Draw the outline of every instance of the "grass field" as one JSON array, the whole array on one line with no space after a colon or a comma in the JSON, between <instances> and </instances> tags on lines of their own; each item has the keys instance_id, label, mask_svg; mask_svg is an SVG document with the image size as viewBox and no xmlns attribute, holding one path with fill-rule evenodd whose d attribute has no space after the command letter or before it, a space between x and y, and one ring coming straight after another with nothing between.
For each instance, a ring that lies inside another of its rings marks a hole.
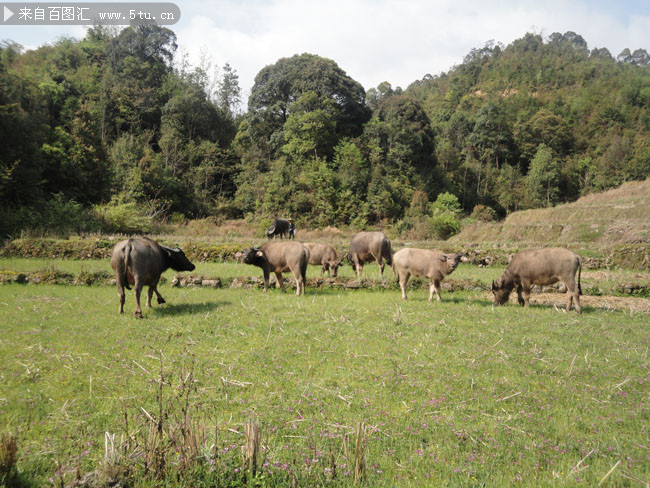
<instances>
[{"instance_id":1,"label":"grass field","mask_svg":"<svg viewBox=\"0 0 650 488\"><path fill-rule=\"evenodd\" d=\"M255 289L160 288L168 303L145 311L145 319L135 320L132 294L127 295L126 314L117 315L118 300L113 286L0 285L0 386L0 431L15 434L18 445L17 474L4 482L23 486L101 486L120 479L123 486L354 486L356 461L360 485L373 486L594 486L604 479L605 486L643 486L650 479L649 314L585 306L581 315L559 311L552 306L536 305L527 310L511 305L493 309L486 292L443 292L443 303L428 303L426 290L412 290L404 303L396 290L309 289L301 298L272 289L267 295ZM262 429L261 448L255 480L248 479L241 446L246 443L245 424L252 419ZM259 270L232 263L200 264L196 271L217 276L259 275ZM108 262L57 262L51 265L70 272L105 270ZM487 280L501 271L462 266L452 276ZM37 270L49 265L35 260L1 260L1 269ZM368 266L367 274L377 277L377 268ZM320 276L318 268L310 268L310 276Z\"/></svg>"}]
</instances>

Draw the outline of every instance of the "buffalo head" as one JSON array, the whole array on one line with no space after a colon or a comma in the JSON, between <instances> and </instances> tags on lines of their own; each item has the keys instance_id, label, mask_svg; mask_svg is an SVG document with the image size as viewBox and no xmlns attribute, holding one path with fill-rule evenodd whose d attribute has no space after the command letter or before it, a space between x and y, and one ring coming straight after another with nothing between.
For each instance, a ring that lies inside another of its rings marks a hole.
<instances>
[{"instance_id":1,"label":"buffalo head","mask_svg":"<svg viewBox=\"0 0 650 488\"><path fill-rule=\"evenodd\" d=\"M343 258L337 258L339 259L329 261L329 266L331 270L332 276L333 277L337 277L338 268L343 265L342 260L343 262Z\"/></svg>"},{"instance_id":2,"label":"buffalo head","mask_svg":"<svg viewBox=\"0 0 650 488\"><path fill-rule=\"evenodd\" d=\"M195 265L191 263L184 253L180 248L170 248L165 246L161 246L166 256L168 261L169 267L176 271L192 271L195 269Z\"/></svg>"},{"instance_id":3,"label":"buffalo head","mask_svg":"<svg viewBox=\"0 0 650 488\"><path fill-rule=\"evenodd\" d=\"M247 248L238 253L237 254L241 262L246 264L257 265L259 266L266 257L264 251L257 247L253 247L251 248Z\"/></svg>"},{"instance_id":4,"label":"buffalo head","mask_svg":"<svg viewBox=\"0 0 650 488\"><path fill-rule=\"evenodd\" d=\"M513 287L506 282L503 278L500 278L496 281L492 281L491 292L492 290L494 301L494 305L501 305L505 304L508 300Z\"/></svg>"}]
</instances>

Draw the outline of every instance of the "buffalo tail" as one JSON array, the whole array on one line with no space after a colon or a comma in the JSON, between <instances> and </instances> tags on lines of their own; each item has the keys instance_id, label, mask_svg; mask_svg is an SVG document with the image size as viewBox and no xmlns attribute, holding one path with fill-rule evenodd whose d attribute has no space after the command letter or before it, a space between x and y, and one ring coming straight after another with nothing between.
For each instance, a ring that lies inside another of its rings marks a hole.
<instances>
[{"instance_id":1,"label":"buffalo tail","mask_svg":"<svg viewBox=\"0 0 650 488\"><path fill-rule=\"evenodd\" d=\"M132 247L130 239L126 245L124 249L124 265L121 270L122 274L121 279L126 289L130 290L131 288L128 281L128 270L131 264L131 253Z\"/></svg>"},{"instance_id":2,"label":"buffalo tail","mask_svg":"<svg viewBox=\"0 0 650 488\"><path fill-rule=\"evenodd\" d=\"M579 258L578 277L578 289L579 295L582 295L581 280L581 274L582 262L580 258Z\"/></svg>"}]
</instances>

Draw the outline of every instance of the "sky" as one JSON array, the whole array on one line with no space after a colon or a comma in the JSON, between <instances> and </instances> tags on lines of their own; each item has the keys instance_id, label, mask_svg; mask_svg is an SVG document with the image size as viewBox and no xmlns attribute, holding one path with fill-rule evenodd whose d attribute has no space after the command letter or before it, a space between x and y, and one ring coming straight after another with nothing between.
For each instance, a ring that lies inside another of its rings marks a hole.
<instances>
[{"instance_id":1,"label":"sky","mask_svg":"<svg viewBox=\"0 0 650 488\"><path fill-rule=\"evenodd\" d=\"M433 0L193 0L184 2L176 1L181 11L181 21L169 27L176 33L180 53L184 53L194 66L208 59L213 67L228 64L238 72L244 105L256 75L264 66L275 63L278 59L307 52L332 59L351 77L362 84L366 90L386 81L403 88L427 74L437 75L460 63L471 49L483 47L490 40L506 45L532 31L546 38L554 32L574 31L585 39L590 49L606 47L614 57L625 48L650 50L650 1L646 0L545 0L503 0L499 1ZM54 41L60 36L84 37L86 27L0 26L0 40L13 40L29 50Z\"/></svg>"}]
</instances>

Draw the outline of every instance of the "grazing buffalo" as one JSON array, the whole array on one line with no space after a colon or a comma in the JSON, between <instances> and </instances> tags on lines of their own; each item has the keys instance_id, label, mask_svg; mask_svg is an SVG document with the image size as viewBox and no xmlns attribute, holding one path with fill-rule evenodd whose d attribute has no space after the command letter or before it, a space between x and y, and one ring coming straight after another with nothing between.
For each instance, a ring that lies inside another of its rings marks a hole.
<instances>
[{"instance_id":1,"label":"grazing buffalo","mask_svg":"<svg viewBox=\"0 0 650 488\"><path fill-rule=\"evenodd\" d=\"M492 281L492 291L494 295L494 305L501 305L506 303L512 290L517 286L518 304L528 307L531 289L533 285L550 285L562 280L567 289L567 313L571 308L573 299L575 299L575 309L579 314L581 310L578 296L582 293L580 279L582 265L580 256L565 248L546 248L521 251L512 258L504 273L496 282ZM578 274L577 286L575 280L576 270Z\"/></svg>"},{"instance_id":2,"label":"grazing buffalo","mask_svg":"<svg viewBox=\"0 0 650 488\"><path fill-rule=\"evenodd\" d=\"M268 242L260 247L247 248L236 255L242 262L260 267L263 271L264 275L264 292L268 289L270 273L274 272L283 291L286 291L282 276L283 272L292 271L296 282L296 295L304 294L307 267L309 259L309 250L298 242Z\"/></svg>"},{"instance_id":3,"label":"grazing buffalo","mask_svg":"<svg viewBox=\"0 0 650 488\"><path fill-rule=\"evenodd\" d=\"M347 257L353 268L357 276L360 277L362 273L364 263L373 260L375 260L379 266L381 275L383 276L384 265L383 260L391 267L393 254L390 241L383 232L375 231L377 232L359 232L352 239Z\"/></svg>"},{"instance_id":4,"label":"grazing buffalo","mask_svg":"<svg viewBox=\"0 0 650 488\"><path fill-rule=\"evenodd\" d=\"M412 248L404 248L394 254L393 259L393 266L397 273L402 295L402 299L406 300L406 287L410 276L425 277L430 280L429 301L432 301L434 292L435 291L438 301L441 301L440 288L440 283L445 277L453 272L461 260L462 254L446 254L437 250L431 250Z\"/></svg>"},{"instance_id":5,"label":"grazing buffalo","mask_svg":"<svg viewBox=\"0 0 650 488\"><path fill-rule=\"evenodd\" d=\"M338 268L340 266L342 258L338 257L334 247L328 244L312 243L304 243L304 246L309 249L310 253L309 264L322 266L321 271L322 275L326 270L331 276L336 277Z\"/></svg>"},{"instance_id":6,"label":"grazing buffalo","mask_svg":"<svg viewBox=\"0 0 650 488\"><path fill-rule=\"evenodd\" d=\"M279 236L280 238L291 237L289 233L290 225L289 220L280 218L275 218L273 224L266 230L266 234L269 239L276 238L274 237Z\"/></svg>"},{"instance_id":7,"label":"grazing buffalo","mask_svg":"<svg viewBox=\"0 0 650 488\"><path fill-rule=\"evenodd\" d=\"M140 296L143 286L148 286L147 307L151 307L151 295L155 292L159 305L166 302L157 290L157 285L163 272L170 268L176 271L193 271L195 267L180 249L163 246L148 238L133 238L119 242L113 249L111 260L111 265L115 273L120 304L119 313L123 313L125 298L124 288L130 289L130 285L134 285L136 304L135 316L142 319L142 312L140 304Z\"/></svg>"}]
</instances>

